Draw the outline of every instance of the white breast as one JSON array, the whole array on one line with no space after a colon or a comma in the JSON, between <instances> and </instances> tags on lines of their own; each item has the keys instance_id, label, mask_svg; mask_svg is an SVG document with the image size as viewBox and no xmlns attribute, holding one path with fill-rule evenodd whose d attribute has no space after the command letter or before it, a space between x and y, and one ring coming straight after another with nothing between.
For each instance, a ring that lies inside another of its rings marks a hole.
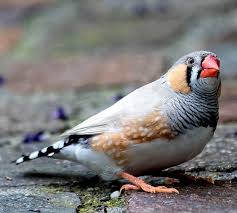
<instances>
[{"instance_id":1,"label":"white breast","mask_svg":"<svg viewBox=\"0 0 237 213\"><path fill-rule=\"evenodd\" d=\"M105 180L111 180L116 179L118 178L117 173L123 170L121 169L123 168L118 167L112 159L102 152L97 152L92 150L92 149L81 146L83 145L77 144L73 144L71 145L66 147L61 150L60 153L55 155L54 157L68 160L77 162L87 168L94 172Z\"/></svg>"},{"instance_id":2,"label":"white breast","mask_svg":"<svg viewBox=\"0 0 237 213\"><path fill-rule=\"evenodd\" d=\"M130 163L126 170L131 173L136 175L140 175L145 171L165 169L166 168L180 164L187 161L191 159L201 152L207 143L211 138L213 136L213 132L212 128L199 127L192 130L188 130L186 134L179 136L173 140L169 141L161 140L154 141L149 143L139 144L134 145L130 148L128 152L131 157Z\"/></svg>"}]
</instances>

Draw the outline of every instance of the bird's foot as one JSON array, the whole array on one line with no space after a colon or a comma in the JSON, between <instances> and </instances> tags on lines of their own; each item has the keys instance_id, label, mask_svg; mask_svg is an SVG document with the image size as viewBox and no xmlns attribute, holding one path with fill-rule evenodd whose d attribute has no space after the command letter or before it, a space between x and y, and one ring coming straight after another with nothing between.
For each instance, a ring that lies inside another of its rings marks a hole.
<instances>
[{"instance_id":1,"label":"bird's foot","mask_svg":"<svg viewBox=\"0 0 237 213\"><path fill-rule=\"evenodd\" d=\"M133 176L127 173L123 172L121 174L120 172L120 177L121 177L131 182L132 184L126 184L121 187L120 191L125 190L142 190L146 192L153 193L175 193L179 194L179 192L177 189L173 188L168 188L164 186L159 186L155 187L148 184L141 179ZM133 183L135 185L132 185Z\"/></svg>"},{"instance_id":2,"label":"bird's foot","mask_svg":"<svg viewBox=\"0 0 237 213\"><path fill-rule=\"evenodd\" d=\"M140 190L141 188L135 185L129 184L125 184L120 188L120 192L122 192L124 189L124 191L133 190Z\"/></svg>"}]
</instances>

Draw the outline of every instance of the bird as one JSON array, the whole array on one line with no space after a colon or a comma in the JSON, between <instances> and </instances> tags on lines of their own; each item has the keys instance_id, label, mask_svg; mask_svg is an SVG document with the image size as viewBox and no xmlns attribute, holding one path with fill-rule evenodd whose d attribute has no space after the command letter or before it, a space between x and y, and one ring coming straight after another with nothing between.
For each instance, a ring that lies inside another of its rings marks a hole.
<instances>
[{"instance_id":1,"label":"bird","mask_svg":"<svg viewBox=\"0 0 237 213\"><path fill-rule=\"evenodd\" d=\"M218 101L221 91L220 60L215 53L207 51L195 51L184 56L177 60L166 73L158 79L135 90L111 106L61 134L62 140L42 149L23 156L14 161L17 165L18 164L41 157L45 157L69 160L76 162L93 171L99 176L106 181L120 179L125 179L128 183L121 186L120 190L140 190L150 193L180 193L177 189L164 186L153 186L138 177L150 172L161 170L178 165L193 158L201 152L207 143L212 137L216 128L219 116L219 106Z\"/></svg>"}]
</instances>

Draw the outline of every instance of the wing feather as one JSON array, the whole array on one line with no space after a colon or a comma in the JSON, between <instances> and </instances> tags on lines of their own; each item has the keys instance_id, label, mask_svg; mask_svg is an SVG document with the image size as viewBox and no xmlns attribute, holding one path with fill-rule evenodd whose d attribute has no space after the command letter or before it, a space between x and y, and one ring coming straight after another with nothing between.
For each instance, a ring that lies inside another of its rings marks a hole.
<instances>
[{"instance_id":1,"label":"wing feather","mask_svg":"<svg viewBox=\"0 0 237 213\"><path fill-rule=\"evenodd\" d=\"M120 121L125 118L143 118L152 111L171 97L171 91L164 83L164 78L159 79L161 80L155 81L140 88L136 90L129 94L119 101L110 107L99 113L93 116L71 129L62 134L63 138L71 135L92 135L104 133L114 131ZM160 95L163 93L163 96Z\"/></svg>"}]
</instances>

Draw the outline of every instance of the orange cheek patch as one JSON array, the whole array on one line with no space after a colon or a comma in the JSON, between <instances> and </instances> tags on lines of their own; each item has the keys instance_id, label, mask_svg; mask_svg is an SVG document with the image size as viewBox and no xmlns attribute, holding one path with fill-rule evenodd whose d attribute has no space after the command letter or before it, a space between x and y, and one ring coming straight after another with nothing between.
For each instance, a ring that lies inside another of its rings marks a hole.
<instances>
[{"instance_id":1,"label":"orange cheek patch","mask_svg":"<svg viewBox=\"0 0 237 213\"><path fill-rule=\"evenodd\" d=\"M168 83L172 89L176 92L183 93L183 94L187 94L192 91L191 90L191 89L187 82L187 65L183 64L179 64L172 68L168 73Z\"/></svg>"},{"instance_id":2,"label":"orange cheek patch","mask_svg":"<svg viewBox=\"0 0 237 213\"><path fill-rule=\"evenodd\" d=\"M156 139L161 138L167 139L169 140L175 137L167 123L166 119L162 118L158 112L154 112L142 119L133 119L125 120L121 122L122 127L120 132L112 133L106 133L96 136L91 139L91 145L94 150L106 153L109 156L115 160L118 165L124 165L127 163L128 159L124 151L131 144L137 144L151 142Z\"/></svg>"}]
</instances>

